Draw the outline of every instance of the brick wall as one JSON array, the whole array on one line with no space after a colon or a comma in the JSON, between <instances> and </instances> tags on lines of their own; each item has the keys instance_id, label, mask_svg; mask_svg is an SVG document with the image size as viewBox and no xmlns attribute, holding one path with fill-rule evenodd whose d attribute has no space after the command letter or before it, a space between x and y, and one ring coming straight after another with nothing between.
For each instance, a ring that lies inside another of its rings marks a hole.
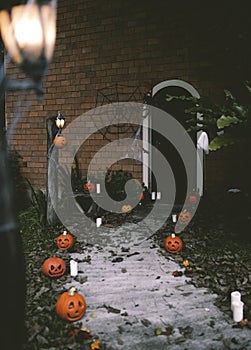
<instances>
[{"instance_id":1,"label":"brick wall","mask_svg":"<svg viewBox=\"0 0 251 350\"><path fill-rule=\"evenodd\" d=\"M31 181L35 188L46 188L47 151L46 118L56 115L59 109L66 118L66 125L82 114L95 107L97 100L97 91L116 83L139 87L143 93L149 91L155 84L168 79L182 79L193 85L201 95L209 95L213 98L219 98L223 88L238 88L243 78L248 79L247 62L240 61L246 42L245 9L239 15L240 24L245 27L233 26L244 32L240 40L238 31L233 35L232 19L235 13L234 5L228 4L228 15L226 19L224 5L216 9L208 4L202 8L192 1L183 4L166 1L130 1L71 0L73 1L59 0L58 5L57 30L57 40L54 56L44 83L44 97L41 103L30 92L22 99L22 95L15 93L8 93L6 102L7 122L11 124L15 115L23 115L15 129L11 142L12 147L23 157L23 172ZM90 159L98 148L106 142L99 133L88 139L79 155L81 168L85 174ZM141 177L141 168L136 161L122 162L124 167L134 172L137 177ZM10 64L7 68L7 73L12 76L18 76L17 69ZM215 171L210 171L206 181L214 183ZM214 168L218 162L213 160L209 162L208 169Z\"/></svg>"}]
</instances>

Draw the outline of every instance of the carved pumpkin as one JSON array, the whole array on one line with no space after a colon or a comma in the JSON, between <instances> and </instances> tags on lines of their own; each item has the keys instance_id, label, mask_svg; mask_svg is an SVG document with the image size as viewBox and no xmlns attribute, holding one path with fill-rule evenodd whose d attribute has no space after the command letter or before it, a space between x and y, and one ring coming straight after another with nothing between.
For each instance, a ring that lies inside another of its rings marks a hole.
<instances>
[{"instance_id":1,"label":"carved pumpkin","mask_svg":"<svg viewBox=\"0 0 251 350\"><path fill-rule=\"evenodd\" d=\"M143 192L141 193L140 193L138 197L140 201L143 201L144 199L144 192Z\"/></svg>"},{"instance_id":2,"label":"carved pumpkin","mask_svg":"<svg viewBox=\"0 0 251 350\"><path fill-rule=\"evenodd\" d=\"M58 135L54 138L53 142L55 146L55 147L60 149L64 147L65 145L66 147L67 141L66 137L62 136L64 135Z\"/></svg>"},{"instance_id":3,"label":"carved pumpkin","mask_svg":"<svg viewBox=\"0 0 251 350\"><path fill-rule=\"evenodd\" d=\"M63 233L59 235L56 239L56 243L59 249L64 250L66 250L72 247L74 243L74 239L72 235L66 231L63 232Z\"/></svg>"},{"instance_id":4,"label":"carved pumpkin","mask_svg":"<svg viewBox=\"0 0 251 350\"><path fill-rule=\"evenodd\" d=\"M82 295L78 293L74 287L71 287L69 290L61 294L58 299L56 303L56 311L59 317L63 319L68 321L73 322L80 320L84 315L86 311L86 304L85 300Z\"/></svg>"},{"instance_id":5,"label":"carved pumpkin","mask_svg":"<svg viewBox=\"0 0 251 350\"><path fill-rule=\"evenodd\" d=\"M64 260L54 255L53 257L47 258L44 262L42 266L42 270L45 275L53 278L62 276L65 272L66 270L66 266Z\"/></svg>"},{"instance_id":6,"label":"carved pumpkin","mask_svg":"<svg viewBox=\"0 0 251 350\"><path fill-rule=\"evenodd\" d=\"M183 244L181 238L177 236L174 234L169 235L171 236L166 237L164 244L165 249L169 252L173 253L180 252L182 249Z\"/></svg>"},{"instance_id":7,"label":"carved pumpkin","mask_svg":"<svg viewBox=\"0 0 251 350\"><path fill-rule=\"evenodd\" d=\"M129 205L123 205L121 209L123 213L130 213L132 210L132 206L128 204Z\"/></svg>"},{"instance_id":8,"label":"carved pumpkin","mask_svg":"<svg viewBox=\"0 0 251 350\"><path fill-rule=\"evenodd\" d=\"M189 198L189 202L194 205L197 203L197 196L195 195L190 195Z\"/></svg>"},{"instance_id":9,"label":"carved pumpkin","mask_svg":"<svg viewBox=\"0 0 251 350\"><path fill-rule=\"evenodd\" d=\"M189 211L183 210L185 211L180 212L178 216L178 220L180 224L188 224L190 222L191 218L191 213Z\"/></svg>"},{"instance_id":10,"label":"carved pumpkin","mask_svg":"<svg viewBox=\"0 0 251 350\"><path fill-rule=\"evenodd\" d=\"M84 192L87 193L94 192L96 187L94 183L91 183L89 180L88 182L84 184Z\"/></svg>"}]
</instances>

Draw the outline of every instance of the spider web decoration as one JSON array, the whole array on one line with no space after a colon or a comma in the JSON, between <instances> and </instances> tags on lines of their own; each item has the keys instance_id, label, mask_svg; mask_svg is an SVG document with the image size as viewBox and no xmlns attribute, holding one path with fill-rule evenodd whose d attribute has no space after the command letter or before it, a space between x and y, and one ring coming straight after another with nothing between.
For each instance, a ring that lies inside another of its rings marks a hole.
<instances>
[{"instance_id":1,"label":"spider web decoration","mask_svg":"<svg viewBox=\"0 0 251 350\"><path fill-rule=\"evenodd\" d=\"M115 84L109 86L98 90L97 91L95 107L99 107L106 104L122 102L136 102L143 103L146 95L144 88L144 90L138 86L134 86L115 83ZM130 117L128 113L124 113L123 124L121 124L121 118L113 116L108 126L103 128L98 131L103 137L103 138L110 142L114 139L113 135L117 135L117 139L121 138L121 136L130 133L135 135L135 143L138 138L139 140L140 132L139 127L140 129L141 125L136 126L130 123Z\"/></svg>"}]
</instances>

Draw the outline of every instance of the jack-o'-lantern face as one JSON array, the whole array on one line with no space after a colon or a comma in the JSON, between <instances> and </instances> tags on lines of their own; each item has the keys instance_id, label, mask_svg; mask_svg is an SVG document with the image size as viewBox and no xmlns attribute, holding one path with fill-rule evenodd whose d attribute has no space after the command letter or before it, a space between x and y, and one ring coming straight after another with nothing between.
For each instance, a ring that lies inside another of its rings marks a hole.
<instances>
[{"instance_id":1,"label":"jack-o'-lantern face","mask_svg":"<svg viewBox=\"0 0 251 350\"><path fill-rule=\"evenodd\" d=\"M121 209L123 213L130 213L132 210L132 206L128 204L129 205L123 205Z\"/></svg>"},{"instance_id":2,"label":"jack-o'-lantern face","mask_svg":"<svg viewBox=\"0 0 251 350\"><path fill-rule=\"evenodd\" d=\"M66 271L66 267L65 263L63 259L59 258L54 255L54 256L45 260L42 266L42 270L45 275L53 278L62 276L65 272Z\"/></svg>"},{"instance_id":3,"label":"jack-o'-lantern face","mask_svg":"<svg viewBox=\"0 0 251 350\"><path fill-rule=\"evenodd\" d=\"M185 210L185 211L180 212L178 216L178 220L180 224L188 224L190 222L191 218L191 214L190 212Z\"/></svg>"},{"instance_id":4,"label":"jack-o'-lantern face","mask_svg":"<svg viewBox=\"0 0 251 350\"><path fill-rule=\"evenodd\" d=\"M65 231L57 237L56 242L57 245L59 249L64 250L66 250L72 247L74 243L74 239L72 235L66 231Z\"/></svg>"},{"instance_id":5,"label":"jack-o'-lantern face","mask_svg":"<svg viewBox=\"0 0 251 350\"><path fill-rule=\"evenodd\" d=\"M53 142L55 146L55 147L60 149L66 146L67 142L66 136L65 138L63 135L58 135L54 138Z\"/></svg>"},{"instance_id":6,"label":"jack-o'-lantern face","mask_svg":"<svg viewBox=\"0 0 251 350\"><path fill-rule=\"evenodd\" d=\"M73 322L80 320L84 315L86 311L86 304L85 300L82 295L76 292L75 288L71 288L68 292L64 292L58 299L56 305L56 311L57 313L62 319L67 320Z\"/></svg>"},{"instance_id":7,"label":"jack-o'-lantern face","mask_svg":"<svg viewBox=\"0 0 251 350\"><path fill-rule=\"evenodd\" d=\"M170 235L172 236L169 236L165 239L164 246L167 251L173 253L180 252L182 249L183 244L181 239L174 234Z\"/></svg>"}]
</instances>

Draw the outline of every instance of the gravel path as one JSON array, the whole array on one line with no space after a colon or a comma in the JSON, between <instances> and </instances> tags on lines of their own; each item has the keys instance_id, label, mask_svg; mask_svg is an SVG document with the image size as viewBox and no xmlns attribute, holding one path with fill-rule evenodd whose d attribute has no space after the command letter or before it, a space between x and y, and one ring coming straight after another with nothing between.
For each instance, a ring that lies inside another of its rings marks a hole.
<instances>
[{"instance_id":1,"label":"gravel path","mask_svg":"<svg viewBox=\"0 0 251 350\"><path fill-rule=\"evenodd\" d=\"M214 305L216 295L210 294L207 289L194 287L186 276L174 277L173 272L182 270L175 260L174 256L167 258L161 253L160 248L150 239L134 246L107 246L103 248L96 246L87 247L83 253L71 253L71 258L78 261L79 274L65 288L74 285L84 297L87 303L87 312L81 321L83 326L91 330L92 334L98 334L102 344L106 344L106 349L123 350L159 350L163 349L212 350L235 349L251 350L251 331L246 328L233 328L234 322ZM121 226L118 230L122 235L129 224ZM114 228L107 228L107 234Z\"/></svg>"}]
</instances>

